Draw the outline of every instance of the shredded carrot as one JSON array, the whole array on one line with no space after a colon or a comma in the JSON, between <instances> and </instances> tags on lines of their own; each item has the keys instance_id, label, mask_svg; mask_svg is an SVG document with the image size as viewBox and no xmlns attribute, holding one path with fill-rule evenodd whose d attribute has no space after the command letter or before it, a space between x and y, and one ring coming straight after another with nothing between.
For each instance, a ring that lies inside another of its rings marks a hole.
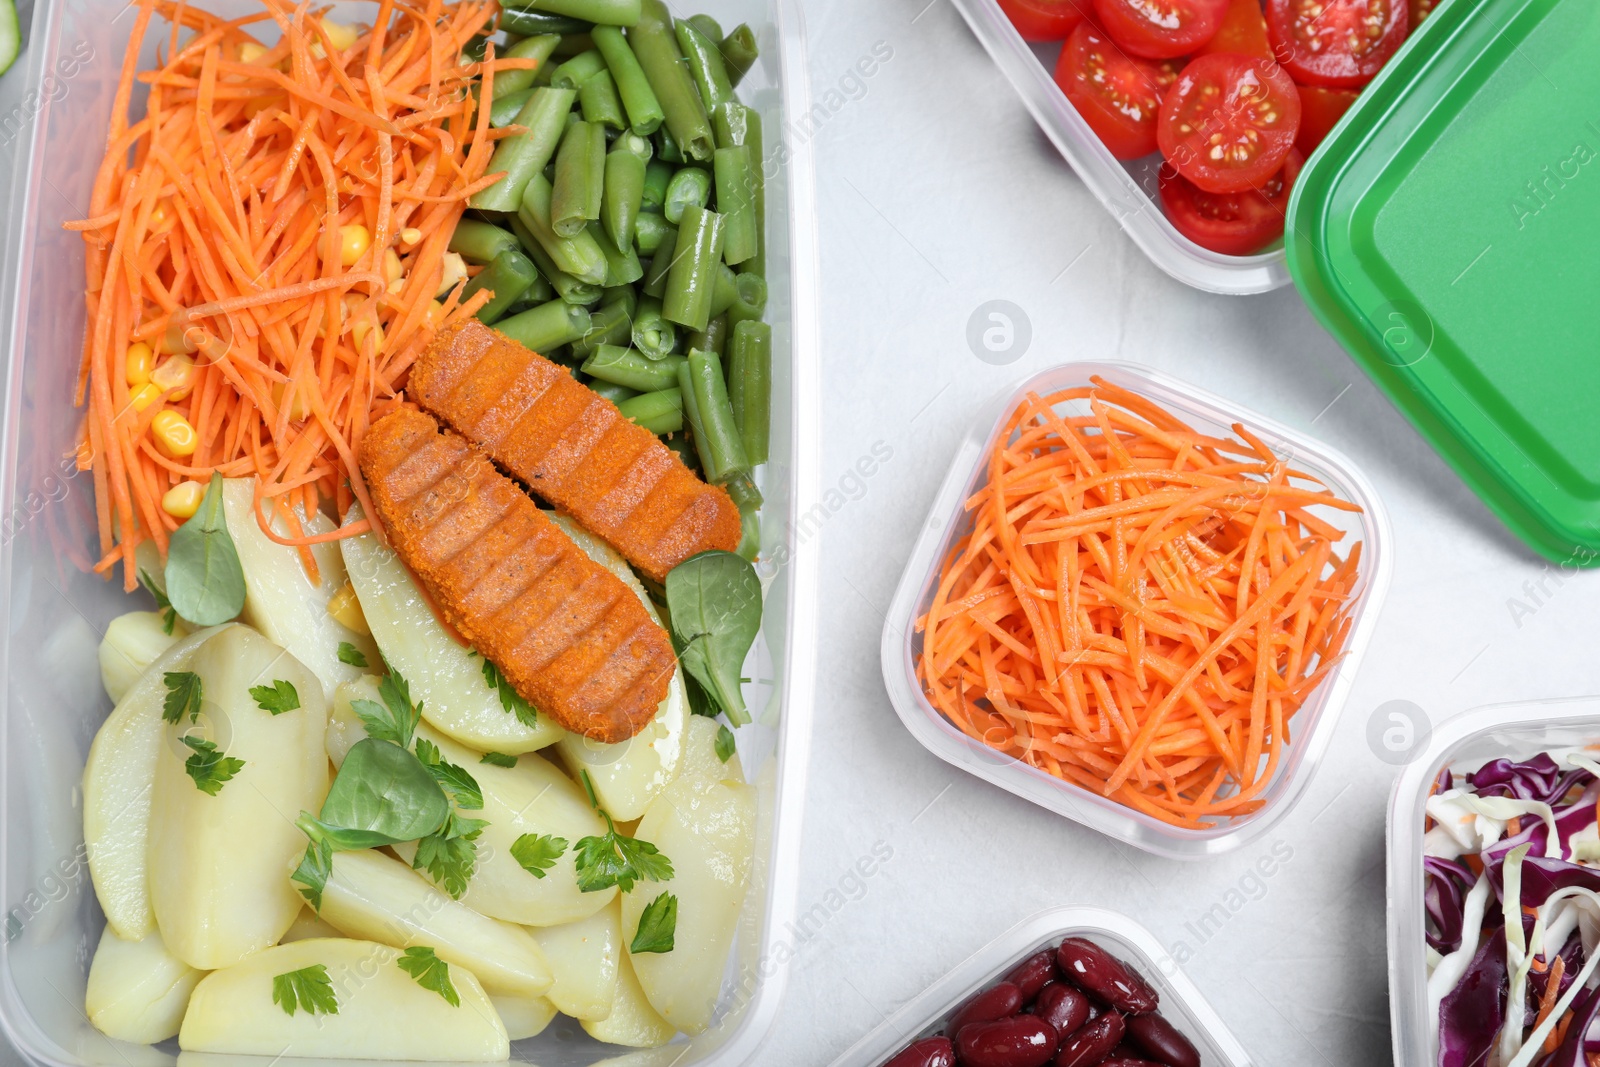
<instances>
[{"instance_id":1,"label":"shredded carrot","mask_svg":"<svg viewBox=\"0 0 1600 1067\"><path fill-rule=\"evenodd\" d=\"M434 310L445 245L473 190L490 183L493 48L481 63L461 63L462 49L496 17L495 0L380 5L377 25L340 51L309 4L261 0L262 11L229 21L177 0L136 0L138 16L117 89L105 156L94 183L87 218L64 224L86 240L88 319L79 392L88 409L79 465L94 470L103 573L122 562L126 588L136 585L135 548L149 539L163 552L179 522L159 505L169 487L213 473L256 477L256 518L272 540L297 547L314 574L309 546L330 537L307 535L301 520L321 508L338 515L358 500L373 514L355 458L373 409L402 397L407 371L438 326L473 314L482 301L459 301L459 289ZM134 406L125 370L126 351L136 339L156 347L164 363L183 347L197 364L192 389L164 393L141 412ZM162 409L177 411L194 427L199 444L192 455L174 458L159 451L149 426ZM135 61L153 18L172 24L164 66L140 73ZM352 265L341 263L341 228L365 226L371 244ZM246 29L259 22L281 34L264 55L247 58L260 42ZM138 82L149 87L144 117L134 122L129 107ZM430 239L410 249L398 241L402 229L421 229ZM391 250L400 258L401 281L387 283L384 260ZM474 107L469 90L481 81L482 100ZM345 537L369 528L363 523L340 530Z\"/></svg>"},{"instance_id":2,"label":"shredded carrot","mask_svg":"<svg viewBox=\"0 0 1600 1067\"><path fill-rule=\"evenodd\" d=\"M988 455L987 480L965 503L973 525L946 554L931 607L915 624L923 636L917 671L931 704L967 735L1039 769L1172 825L1200 829L1257 810L1285 757L1291 718L1341 659L1358 578L1360 543L1341 558L1334 549L1345 533L1306 509L1360 510L1323 489L1236 424L1237 441L1203 436L1151 402L1096 378L1090 386L1026 397L1006 421Z\"/></svg>"}]
</instances>

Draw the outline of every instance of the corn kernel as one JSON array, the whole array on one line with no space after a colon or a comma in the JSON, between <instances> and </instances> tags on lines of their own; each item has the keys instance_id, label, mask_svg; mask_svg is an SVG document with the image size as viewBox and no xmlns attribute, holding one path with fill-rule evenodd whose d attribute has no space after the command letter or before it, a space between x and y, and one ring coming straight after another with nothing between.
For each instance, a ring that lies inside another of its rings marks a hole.
<instances>
[{"instance_id":1,"label":"corn kernel","mask_svg":"<svg viewBox=\"0 0 1600 1067\"><path fill-rule=\"evenodd\" d=\"M290 400L289 418L293 422L299 422L305 419L309 413L309 408L300 391L296 390ZM271 390L274 404L281 410L284 402L287 387L285 383L274 383Z\"/></svg>"},{"instance_id":2,"label":"corn kernel","mask_svg":"<svg viewBox=\"0 0 1600 1067\"><path fill-rule=\"evenodd\" d=\"M248 41L241 44L238 51L239 61L246 64L253 64L269 51L264 45L253 41Z\"/></svg>"},{"instance_id":3,"label":"corn kernel","mask_svg":"<svg viewBox=\"0 0 1600 1067\"><path fill-rule=\"evenodd\" d=\"M384 271L386 280L391 287L403 278L403 266L399 255L391 248L384 251Z\"/></svg>"},{"instance_id":4,"label":"corn kernel","mask_svg":"<svg viewBox=\"0 0 1600 1067\"><path fill-rule=\"evenodd\" d=\"M127 348L125 360L125 372L127 384L131 386L144 385L150 381L154 360L154 350L145 342L135 342Z\"/></svg>"},{"instance_id":5,"label":"corn kernel","mask_svg":"<svg viewBox=\"0 0 1600 1067\"><path fill-rule=\"evenodd\" d=\"M419 228L409 227L402 230L399 235L402 243L409 247L414 246L421 243L424 235Z\"/></svg>"},{"instance_id":6,"label":"corn kernel","mask_svg":"<svg viewBox=\"0 0 1600 1067\"><path fill-rule=\"evenodd\" d=\"M344 627L364 636L370 636L371 632L351 582L347 580L343 587L330 599L327 610L328 615Z\"/></svg>"},{"instance_id":7,"label":"corn kernel","mask_svg":"<svg viewBox=\"0 0 1600 1067\"><path fill-rule=\"evenodd\" d=\"M347 267L354 266L369 248L371 241L371 234L365 226L360 224L350 224L339 227L340 243L340 263Z\"/></svg>"},{"instance_id":8,"label":"corn kernel","mask_svg":"<svg viewBox=\"0 0 1600 1067\"><path fill-rule=\"evenodd\" d=\"M439 287L436 292L436 296L441 298L445 296L467 277L466 265L462 256L453 252L447 252L441 259L441 278Z\"/></svg>"},{"instance_id":9,"label":"corn kernel","mask_svg":"<svg viewBox=\"0 0 1600 1067\"><path fill-rule=\"evenodd\" d=\"M170 217L169 213L163 203L157 202L153 207L149 219L149 227L152 232L162 230L166 225Z\"/></svg>"},{"instance_id":10,"label":"corn kernel","mask_svg":"<svg viewBox=\"0 0 1600 1067\"><path fill-rule=\"evenodd\" d=\"M170 488L162 497L161 505L164 511L175 518L187 520L195 514L204 496L205 486L196 481L184 481Z\"/></svg>"},{"instance_id":11,"label":"corn kernel","mask_svg":"<svg viewBox=\"0 0 1600 1067\"><path fill-rule=\"evenodd\" d=\"M170 458L179 458L193 454L198 444L198 436L192 425L177 411L166 409L157 414L151 423L151 429L157 449Z\"/></svg>"},{"instance_id":12,"label":"corn kernel","mask_svg":"<svg viewBox=\"0 0 1600 1067\"><path fill-rule=\"evenodd\" d=\"M144 411L159 399L161 394L159 389L151 384L147 383L138 387L130 392L130 404L138 411Z\"/></svg>"},{"instance_id":13,"label":"corn kernel","mask_svg":"<svg viewBox=\"0 0 1600 1067\"><path fill-rule=\"evenodd\" d=\"M323 28L335 48L340 51L346 50L354 45L359 38L360 32L358 28L354 26L334 21L325 17L319 20Z\"/></svg>"},{"instance_id":14,"label":"corn kernel","mask_svg":"<svg viewBox=\"0 0 1600 1067\"><path fill-rule=\"evenodd\" d=\"M384 343L384 334L381 326L366 318L357 321L352 328L352 334L355 345L358 352L366 353L369 335L372 339L372 354L381 351Z\"/></svg>"},{"instance_id":15,"label":"corn kernel","mask_svg":"<svg viewBox=\"0 0 1600 1067\"><path fill-rule=\"evenodd\" d=\"M189 354L179 353L171 356L156 367L150 375L150 383L167 394L167 400L174 402L183 400L192 392L197 373L195 360Z\"/></svg>"},{"instance_id":16,"label":"corn kernel","mask_svg":"<svg viewBox=\"0 0 1600 1067\"><path fill-rule=\"evenodd\" d=\"M426 325L432 329L436 329L442 324L444 316L444 307L438 300L431 300L424 314Z\"/></svg>"},{"instance_id":17,"label":"corn kernel","mask_svg":"<svg viewBox=\"0 0 1600 1067\"><path fill-rule=\"evenodd\" d=\"M198 327L188 324L171 323L166 329L160 342L159 349L162 353L169 354L181 353L186 354L194 352L197 348L192 338L200 336L203 331Z\"/></svg>"}]
</instances>

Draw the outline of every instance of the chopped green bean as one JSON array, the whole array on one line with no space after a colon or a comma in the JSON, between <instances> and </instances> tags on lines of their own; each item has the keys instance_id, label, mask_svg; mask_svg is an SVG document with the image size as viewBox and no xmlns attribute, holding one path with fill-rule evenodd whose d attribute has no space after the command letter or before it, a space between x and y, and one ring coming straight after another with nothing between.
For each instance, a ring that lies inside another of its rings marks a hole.
<instances>
[{"instance_id":1,"label":"chopped green bean","mask_svg":"<svg viewBox=\"0 0 1600 1067\"><path fill-rule=\"evenodd\" d=\"M585 81L579 90L579 102L584 119L592 124L615 130L624 130L628 126L613 77L609 70L601 70Z\"/></svg>"},{"instance_id":2,"label":"chopped green bean","mask_svg":"<svg viewBox=\"0 0 1600 1067\"><path fill-rule=\"evenodd\" d=\"M641 392L648 392L670 388L677 384L677 367L685 361L683 356L671 356L658 360L651 360L633 349L613 344L606 344L597 347L586 360L581 369L593 377L627 386Z\"/></svg>"},{"instance_id":3,"label":"chopped green bean","mask_svg":"<svg viewBox=\"0 0 1600 1067\"><path fill-rule=\"evenodd\" d=\"M460 298L463 303L480 290L489 289L494 296L476 312L476 317L486 324L493 324L503 317L533 284L539 276L534 264L520 249L512 248L503 252L466 284Z\"/></svg>"},{"instance_id":4,"label":"chopped green bean","mask_svg":"<svg viewBox=\"0 0 1600 1067\"><path fill-rule=\"evenodd\" d=\"M625 400L617 405L619 412L631 421L656 434L675 433L682 430L684 425L684 409L681 390L675 387L650 392L644 392Z\"/></svg>"},{"instance_id":5,"label":"chopped green bean","mask_svg":"<svg viewBox=\"0 0 1600 1067\"><path fill-rule=\"evenodd\" d=\"M707 480L721 484L736 475L749 473L750 468L733 415L719 357L691 349L686 364L679 370L679 388L685 395L685 411L694 418L691 426L696 438Z\"/></svg>"},{"instance_id":6,"label":"chopped green bean","mask_svg":"<svg viewBox=\"0 0 1600 1067\"><path fill-rule=\"evenodd\" d=\"M748 144L751 110L736 100L730 99L717 106L712 113L715 142L718 148L724 148L744 146Z\"/></svg>"},{"instance_id":7,"label":"chopped green bean","mask_svg":"<svg viewBox=\"0 0 1600 1067\"><path fill-rule=\"evenodd\" d=\"M721 41L719 49L723 57L731 84L736 87L752 67L759 55L759 49L754 32L748 24L741 24L727 34Z\"/></svg>"},{"instance_id":8,"label":"chopped green bean","mask_svg":"<svg viewBox=\"0 0 1600 1067\"><path fill-rule=\"evenodd\" d=\"M631 341L634 307L628 302L617 300L604 303L598 310L591 312L591 324L589 330L572 344L572 352L575 358L588 359L601 348L619 345L625 346Z\"/></svg>"},{"instance_id":9,"label":"chopped green bean","mask_svg":"<svg viewBox=\"0 0 1600 1067\"><path fill-rule=\"evenodd\" d=\"M624 249L633 247L636 221L639 216L651 147L649 140L632 133L625 133L618 136L605 160L601 220L606 232L616 246Z\"/></svg>"},{"instance_id":10,"label":"chopped green bean","mask_svg":"<svg viewBox=\"0 0 1600 1067\"><path fill-rule=\"evenodd\" d=\"M753 167L754 185L753 207L756 224L757 250L755 255L743 262L740 269L766 277L765 257L766 253L765 174L766 159L764 153L761 114L753 109L746 109L746 146L749 150Z\"/></svg>"},{"instance_id":11,"label":"chopped green bean","mask_svg":"<svg viewBox=\"0 0 1600 1067\"><path fill-rule=\"evenodd\" d=\"M532 88L539 70L551 56L560 40L559 34L541 34L524 38L501 53L497 53L497 58L526 60L531 59L537 61L538 67L531 69L500 70L495 73L492 82L493 91L492 98L495 105L505 96Z\"/></svg>"},{"instance_id":12,"label":"chopped green bean","mask_svg":"<svg viewBox=\"0 0 1600 1067\"><path fill-rule=\"evenodd\" d=\"M492 102L490 112L490 125L494 128L500 128L513 124L524 105L536 90L531 87L520 91L507 94L503 97L497 94Z\"/></svg>"},{"instance_id":13,"label":"chopped green bean","mask_svg":"<svg viewBox=\"0 0 1600 1067\"><path fill-rule=\"evenodd\" d=\"M643 212L637 218L634 225L635 245L641 255L654 256L668 237L675 233L675 228L665 220L664 216L655 212Z\"/></svg>"},{"instance_id":14,"label":"chopped green bean","mask_svg":"<svg viewBox=\"0 0 1600 1067\"><path fill-rule=\"evenodd\" d=\"M622 32L615 27L596 26L592 35L596 47L600 50L613 77L633 132L645 136L652 134L661 126L664 118L660 105L645 75Z\"/></svg>"},{"instance_id":15,"label":"chopped green bean","mask_svg":"<svg viewBox=\"0 0 1600 1067\"><path fill-rule=\"evenodd\" d=\"M588 224L588 232L600 248L607 261L607 271L604 285L608 288L631 284L640 280L644 273L643 266L631 244L624 250L618 249L597 221Z\"/></svg>"},{"instance_id":16,"label":"chopped green bean","mask_svg":"<svg viewBox=\"0 0 1600 1067\"><path fill-rule=\"evenodd\" d=\"M516 0L518 6L537 11L541 11L596 23L623 26L631 25L640 18L640 0Z\"/></svg>"},{"instance_id":17,"label":"chopped green bean","mask_svg":"<svg viewBox=\"0 0 1600 1067\"><path fill-rule=\"evenodd\" d=\"M577 54L558 66L553 73L551 83L555 88L578 90L588 78L606 69L604 59L598 50L593 49Z\"/></svg>"},{"instance_id":18,"label":"chopped green bean","mask_svg":"<svg viewBox=\"0 0 1600 1067\"><path fill-rule=\"evenodd\" d=\"M533 93L515 120L515 124L526 127L526 132L508 137L498 143L488 165L488 173L504 171L506 176L495 184L475 194L469 204L478 210L509 212L517 211L530 179L541 172L553 157L565 129L566 117L571 111L577 93L570 89L540 88Z\"/></svg>"},{"instance_id":19,"label":"chopped green bean","mask_svg":"<svg viewBox=\"0 0 1600 1067\"><path fill-rule=\"evenodd\" d=\"M709 206L713 181L712 175L704 168L687 165L676 172L667 188L663 204L663 214L668 222L680 224L685 207L691 204L703 208Z\"/></svg>"},{"instance_id":20,"label":"chopped green bean","mask_svg":"<svg viewBox=\"0 0 1600 1067\"><path fill-rule=\"evenodd\" d=\"M551 204L551 226L558 237L571 238L586 228L589 221L598 219L603 195L604 169L604 129L581 120L568 126L557 154Z\"/></svg>"},{"instance_id":21,"label":"chopped green bean","mask_svg":"<svg viewBox=\"0 0 1600 1067\"><path fill-rule=\"evenodd\" d=\"M587 306L602 300L603 292L599 285L584 282L560 270L518 216L514 215L509 218L511 227L525 252L537 267L543 280L547 280L553 292L538 303L543 303L557 295L566 302Z\"/></svg>"},{"instance_id":22,"label":"chopped green bean","mask_svg":"<svg viewBox=\"0 0 1600 1067\"><path fill-rule=\"evenodd\" d=\"M738 274L724 264L718 264L711 295L710 317L716 317L729 311L739 301Z\"/></svg>"},{"instance_id":23,"label":"chopped green bean","mask_svg":"<svg viewBox=\"0 0 1600 1067\"><path fill-rule=\"evenodd\" d=\"M759 275L747 272L737 274L735 281L735 299L726 311L731 330L744 321L760 321L764 314L768 297L768 290L764 279Z\"/></svg>"},{"instance_id":24,"label":"chopped green bean","mask_svg":"<svg viewBox=\"0 0 1600 1067\"><path fill-rule=\"evenodd\" d=\"M670 320L694 330L703 329L712 316L711 308L713 291L720 267L725 233L725 219L719 214L691 204L685 207L663 298L663 314Z\"/></svg>"},{"instance_id":25,"label":"chopped green bean","mask_svg":"<svg viewBox=\"0 0 1600 1067\"><path fill-rule=\"evenodd\" d=\"M558 58L569 59L594 49L591 33L573 33L562 36L555 53Z\"/></svg>"},{"instance_id":26,"label":"chopped green bean","mask_svg":"<svg viewBox=\"0 0 1600 1067\"><path fill-rule=\"evenodd\" d=\"M674 167L667 163L658 159L652 159L647 166L641 210L660 213L663 209L666 192L675 171Z\"/></svg>"},{"instance_id":27,"label":"chopped green bean","mask_svg":"<svg viewBox=\"0 0 1600 1067\"><path fill-rule=\"evenodd\" d=\"M709 119L693 78L677 43L672 16L661 0L642 0L642 16L628 31L628 40L665 114L665 125L685 155L696 160L709 160L713 145Z\"/></svg>"},{"instance_id":28,"label":"chopped green bean","mask_svg":"<svg viewBox=\"0 0 1600 1067\"><path fill-rule=\"evenodd\" d=\"M689 16L686 21L711 42L720 42L724 36L724 32L720 24L714 17L707 14L702 13Z\"/></svg>"},{"instance_id":29,"label":"chopped green bean","mask_svg":"<svg viewBox=\"0 0 1600 1067\"><path fill-rule=\"evenodd\" d=\"M663 237L661 243L652 258L641 284L641 292L645 295L660 298L664 295L670 269L676 256L676 246L679 230L673 226Z\"/></svg>"},{"instance_id":30,"label":"chopped green bean","mask_svg":"<svg viewBox=\"0 0 1600 1067\"><path fill-rule=\"evenodd\" d=\"M471 218L462 218L458 223L448 244L448 250L457 253L470 262L484 264L491 262L501 253L517 247L518 241L515 234L491 223Z\"/></svg>"},{"instance_id":31,"label":"chopped green bean","mask_svg":"<svg viewBox=\"0 0 1600 1067\"><path fill-rule=\"evenodd\" d=\"M771 327L758 321L743 321L732 330L728 355L728 387L732 409L746 457L752 466L767 462L770 430L771 378Z\"/></svg>"},{"instance_id":32,"label":"chopped green bean","mask_svg":"<svg viewBox=\"0 0 1600 1067\"><path fill-rule=\"evenodd\" d=\"M723 485L741 513L741 540L736 552L753 562L760 551L759 510L763 503L761 494L748 475L736 475Z\"/></svg>"},{"instance_id":33,"label":"chopped green bean","mask_svg":"<svg viewBox=\"0 0 1600 1067\"><path fill-rule=\"evenodd\" d=\"M674 33L678 44L686 58L705 109L709 110L733 96L733 88L715 38L708 39L686 20L678 20L674 26Z\"/></svg>"},{"instance_id":34,"label":"chopped green bean","mask_svg":"<svg viewBox=\"0 0 1600 1067\"><path fill-rule=\"evenodd\" d=\"M754 170L748 146L718 148L714 154L714 168L718 211L726 216L727 226L724 248L724 260L732 267L755 257L758 249L758 228L754 205Z\"/></svg>"},{"instance_id":35,"label":"chopped green bean","mask_svg":"<svg viewBox=\"0 0 1600 1067\"><path fill-rule=\"evenodd\" d=\"M700 476L702 470L696 446L688 429L687 420L687 411L685 411L685 426L683 431L670 433L662 437L663 442L676 453L678 457L688 470Z\"/></svg>"},{"instance_id":36,"label":"chopped green bean","mask_svg":"<svg viewBox=\"0 0 1600 1067\"><path fill-rule=\"evenodd\" d=\"M677 344L677 328L662 317L660 300L647 296L640 300L634 319L632 338L634 346L647 360L663 360L671 355Z\"/></svg>"},{"instance_id":37,"label":"chopped green bean","mask_svg":"<svg viewBox=\"0 0 1600 1067\"><path fill-rule=\"evenodd\" d=\"M580 34L589 31L590 25L587 21L518 7L502 7L499 26L508 32L525 36L551 34L555 35Z\"/></svg>"},{"instance_id":38,"label":"chopped green bean","mask_svg":"<svg viewBox=\"0 0 1600 1067\"><path fill-rule=\"evenodd\" d=\"M564 237L554 232L551 215L553 188L543 174L536 174L528 182L517 213L520 220L560 270L593 285L602 285L607 278L608 263L606 255L586 228L569 237Z\"/></svg>"},{"instance_id":39,"label":"chopped green bean","mask_svg":"<svg viewBox=\"0 0 1600 1067\"><path fill-rule=\"evenodd\" d=\"M629 399L638 395L636 390L608 382L597 380L590 380L584 383L590 390L608 399L615 405L619 405Z\"/></svg>"},{"instance_id":40,"label":"chopped green bean","mask_svg":"<svg viewBox=\"0 0 1600 1067\"><path fill-rule=\"evenodd\" d=\"M496 323L496 329L509 338L536 352L545 353L580 338L590 327L590 314L585 308L558 299Z\"/></svg>"},{"instance_id":41,"label":"chopped green bean","mask_svg":"<svg viewBox=\"0 0 1600 1067\"><path fill-rule=\"evenodd\" d=\"M680 165L687 161L679 145L667 127L663 124L654 135L656 157L665 162Z\"/></svg>"},{"instance_id":42,"label":"chopped green bean","mask_svg":"<svg viewBox=\"0 0 1600 1067\"><path fill-rule=\"evenodd\" d=\"M697 349L720 356L724 355L729 328L727 316L723 315L711 319L704 330L691 332L686 340L686 347L691 350Z\"/></svg>"}]
</instances>

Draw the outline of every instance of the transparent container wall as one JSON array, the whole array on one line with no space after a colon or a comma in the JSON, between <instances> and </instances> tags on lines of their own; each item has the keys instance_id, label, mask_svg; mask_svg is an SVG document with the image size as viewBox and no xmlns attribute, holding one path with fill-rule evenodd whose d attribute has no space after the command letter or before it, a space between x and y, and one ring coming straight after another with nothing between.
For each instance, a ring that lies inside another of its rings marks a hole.
<instances>
[{"instance_id":1,"label":"transparent container wall","mask_svg":"<svg viewBox=\"0 0 1600 1067\"><path fill-rule=\"evenodd\" d=\"M80 777L90 742L111 706L100 685L96 651L108 620L149 603L90 573L100 555L91 474L77 474L72 458L83 412L73 407L84 331L83 240L60 223L87 216L91 183L101 159L117 76L135 18L123 0L39 0L29 51L14 74L39 90L37 118L23 136L16 182L8 191L19 246L3 441L8 507L0 549L6 611L4 809L0 833L0 870L7 912L0 981L0 1014L13 1041L40 1062L128 1067L174 1063L175 1042L156 1049L108 1041L89 1025L82 1011L87 968L103 924L84 858ZM775 1016L784 971L764 965L775 934L791 913L809 709L811 554L782 547L797 507L808 506L814 402L811 366L815 342L810 160L805 146L782 143L790 113L807 108L801 18L794 0L698 0L674 5L681 13L708 12L730 27L746 21L757 31L763 56L740 87L741 98L761 111L766 131L768 275L774 343L772 456L764 472L764 544L782 549L762 576L769 582L764 627L746 670L756 723L739 731L742 760L761 800L757 863L716 1021L706 1034L628 1062L733 1063L746 1061ZM568 1020L513 1048L513 1059L553 1067L589 1064L630 1053L593 1041ZM334 17L370 23L377 8L371 3L339 3ZM232 16L261 8L246 0L207 0L208 10ZM151 30L141 61L147 67L165 33Z\"/></svg>"},{"instance_id":2,"label":"transparent container wall","mask_svg":"<svg viewBox=\"0 0 1600 1067\"><path fill-rule=\"evenodd\" d=\"M1600 696L1591 698L1496 705L1475 710L1445 723L1396 781L1390 804L1387 849L1388 946L1392 1039L1395 1063L1414 1064L1434 1063L1430 1022L1427 1011L1422 852L1426 802L1438 773L1447 766L1470 771L1500 757L1521 761L1555 748L1592 745L1600 741Z\"/></svg>"},{"instance_id":3,"label":"transparent container wall","mask_svg":"<svg viewBox=\"0 0 1600 1067\"><path fill-rule=\"evenodd\" d=\"M1002 979L1014 967L1043 948L1054 950L1065 938L1081 936L1124 961L1158 992L1160 1013L1196 1045L1203 1063L1213 1067L1250 1067L1254 1062L1199 991L1155 938L1139 924L1117 912L1091 907L1062 907L1040 913L1015 926L948 973L844 1053L831 1067L878 1067L912 1041L941 1033L947 1021L968 999Z\"/></svg>"},{"instance_id":4,"label":"transparent container wall","mask_svg":"<svg viewBox=\"0 0 1600 1067\"><path fill-rule=\"evenodd\" d=\"M1195 858L1229 851L1260 835L1292 809L1324 754L1377 621L1377 612L1389 585L1388 519L1369 481L1342 456L1288 428L1155 371L1125 363L1073 363L1038 374L996 400L977 420L953 460L899 584L884 632L882 655L885 680L898 715L919 741L943 759L1024 798L1137 847L1172 858ZM1291 740L1259 810L1199 831L1174 827L1032 767L967 737L929 702L915 673L923 640L914 623L928 611L937 590L940 566L957 540L972 528L962 503L987 481L987 456L1004 420L1029 390L1042 395L1088 383L1093 375L1157 402L1200 433L1232 437L1231 425L1239 422L1300 471L1341 498L1361 506L1359 513L1317 509L1319 517L1346 532L1340 551L1362 543L1362 561L1344 660L1292 717Z\"/></svg>"},{"instance_id":5,"label":"transparent container wall","mask_svg":"<svg viewBox=\"0 0 1600 1067\"><path fill-rule=\"evenodd\" d=\"M954 0L955 6L1016 91L1037 123L1097 198L1153 263L1178 280L1199 290L1236 295L1270 291L1291 282L1281 242L1268 251L1248 256L1230 256L1204 249L1178 232L1165 216L1159 202L1157 182L1160 155L1123 163L1110 154L1052 79L1060 44L1028 44L1016 31L995 0Z\"/></svg>"}]
</instances>

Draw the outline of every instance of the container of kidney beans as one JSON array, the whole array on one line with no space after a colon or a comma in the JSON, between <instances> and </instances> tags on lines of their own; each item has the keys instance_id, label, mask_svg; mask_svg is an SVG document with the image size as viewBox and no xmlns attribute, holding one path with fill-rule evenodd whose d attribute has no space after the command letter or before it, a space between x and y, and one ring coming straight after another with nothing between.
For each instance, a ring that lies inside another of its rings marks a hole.
<instances>
[{"instance_id":1,"label":"container of kidney beans","mask_svg":"<svg viewBox=\"0 0 1600 1067\"><path fill-rule=\"evenodd\" d=\"M1248 1067L1255 1063L1152 934L1130 918L1103 908L1068 906L1040 913L1011 929L921 993L835 1061L833 1067Z\"/></svg>"}]
</instances>

